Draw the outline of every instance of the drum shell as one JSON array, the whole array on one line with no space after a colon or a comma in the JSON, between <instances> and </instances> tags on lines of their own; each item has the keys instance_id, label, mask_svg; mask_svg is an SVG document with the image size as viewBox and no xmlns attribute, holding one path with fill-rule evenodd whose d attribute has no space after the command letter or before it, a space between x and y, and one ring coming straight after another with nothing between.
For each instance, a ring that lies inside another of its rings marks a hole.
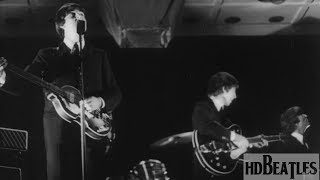
<instances>
[{"instance_id":1,"label":"drum shell","mask_svg":"<svg viewBox=\"0 0 320 180\"><path fill-rule=\"evenodd\" d=\"M159 161L159 160L150 159L146 161L141 161L139 164L134 166L130 172L130 175L131 179L138 180L169 180L166 169L164 164Z\"/></svg>"}]
</instances>

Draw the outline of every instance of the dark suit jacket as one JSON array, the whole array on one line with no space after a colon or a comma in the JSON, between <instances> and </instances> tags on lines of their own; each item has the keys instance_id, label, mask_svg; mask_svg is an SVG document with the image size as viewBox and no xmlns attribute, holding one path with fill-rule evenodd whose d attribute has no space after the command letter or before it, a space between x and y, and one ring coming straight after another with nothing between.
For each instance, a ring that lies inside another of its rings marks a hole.
<instances>
[{"instance_id":1,"label":"dark suit jacket","mask_svg":"<svg viewBox=\"0 0 320 180\"><path fill-rule=\"evenodd\" d=\"M100 49L95 48L90 45L86 45L82 57L84 69L83 75L84 79L84 93L85 97L95 96L104 98L105 104L105 111L112 111L119 103L121 99L121 93L110 66L106 52ZM50 83L61 86L69 84L79 89L79 69L81 61L79 56L70 55L68 47L63 42L57 47L53 47L40 49L34 60L25 70L30 73L41 78ZM24 86L17 86L17 78L13 77L9 72L8 74L6 82L3 88L6 91L17 94L21 94L25 91L26 83L18 83Z\"/></svg>"},{"instance_id":2,"label":"dark suit jacket","mask_svg":"<svg viewBox=\"0 0 320 180\"><path fill-rule=\"evenodd\" d=\"M193 127L196 131L197 129L200 137L201 136L208 139L215 140L223 140L222 137L224 137L228 139L230 139L230 131L225 128L224 126L227 121L227 120L222 118L220 112L218 112L214 104L211 99L207 98L204 100L196 103L193 113L192 117Z\"/></svg>"},{"instance_id":3,"label":"dark suit jacket","mask_svg":"<svg viewBox=\"0 0 320 180\"><path fill-rule=\"evenodd\" d=\"M94 48L87 44L80 59L80 55L70 54L70 49L63 43L56 47L40 49L34 60L26 69L26 71L46 81L59 87L66 85L70 85L80 90L80 70L79 68L83 61L84 97L94 96L104 98L105 104L104 111L112 111L119 104L121 97L121 93L110 66L106 53L102 50ZM38 98L34 98L29 102L34 104L37 101L43 101L44 110L41 112L43 116L43 133L46 146L51 149L47 153L47 157L52 158L53 156L56 160L52 160L47 164L54 169L63 168L67 171L61 171L62 177L67 177L70 175L81 175L78 171L80 169L80 140L79 136L80 132L78 126L71 126L63 120L56 112L51 102L43 95L42 88L35 86L30 86L30 83L25 83L12 74L8 72L6 82L3 88L9 92L14 92L20 94L26 93L29 97L31 92ZM89 169L96 169L103 174L103 170L97 168L103 161L105 149L104 141L97 141L91 142L88 137L87 152L91 155L86 158L95 164ZM44 158L37 160L37 156L40 154L38 149L33 149L31 157L34 167L30 167L32 172L41 169L41 174L37 172L33 173L35 177L29 179L45 179L45 171L40 168L46 168L43 162ZM36 143L32 143L30 147L34 147ZM61 174L55 174L56 178ZM32 137L33 141L36 138Z\"/></svg>"},{"instance_id":4,"label":"dark suit jacket","mask_svg":"<svg viewBox=\"0 0 320 180\"><path fill-rule=\"evenodd\" d=\"M285 137L287 138L283 138L284 140L285 141L281 141L273 143L270 144L270 150L268 150L272 153L308 153L309 151L309 150L306 146L302 144L294 137L290 135L289 135Z\"/></svg>"}]
</instances>

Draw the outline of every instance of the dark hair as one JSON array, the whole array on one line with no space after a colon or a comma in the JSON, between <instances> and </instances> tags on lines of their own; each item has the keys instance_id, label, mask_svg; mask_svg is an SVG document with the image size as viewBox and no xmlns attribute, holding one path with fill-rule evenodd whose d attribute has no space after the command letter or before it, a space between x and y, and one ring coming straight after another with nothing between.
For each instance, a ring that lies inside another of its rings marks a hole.
<instances>
[{"instance_id":1,"label":"dark hair","mask_svg":"<svg viewBox=\"0 0 320 180\"><path fill-rule=\"evenodd\" d=\"M59 27L61 26L65 23L65 19L64 19L71 11L78 10L84 13L85 15L85 9L78 4L74 3L65 3L67 4L63 4L57 11L54 20L55 24L55 28L57 33L62 40L64 37L64 32L62 28Z\"/></svg>"},{"instance_id":2,"label":"dark hair","mask_svg":"<svg viewBox=\"0 0 320 180\"><path fill-rule=\"evenodd\" d=\"M237 88L239 87L239 83L237 79L232 75L226 72L219 72L211 76L211 77L208 82L207 95L212 95L216 96L222 93L223 93L223 88L227 91L231 89L233 87Z\"/></svg>"},{"instance_id":3,"label":"dark hair","mask_svg":"<svg viewBox=\"0 0 320 180\"><path fill-rule=\"evenodd\" d=\"M298 106L293 106L295 107L288 108L285 112L281 114L280 121L282 132L286 134L291 134L294 130L295 132L296 127L296 123L300 122L299 121L298 116L302 114L303 114L303 112L302 108Z\"/></svg>"}]
</instances>

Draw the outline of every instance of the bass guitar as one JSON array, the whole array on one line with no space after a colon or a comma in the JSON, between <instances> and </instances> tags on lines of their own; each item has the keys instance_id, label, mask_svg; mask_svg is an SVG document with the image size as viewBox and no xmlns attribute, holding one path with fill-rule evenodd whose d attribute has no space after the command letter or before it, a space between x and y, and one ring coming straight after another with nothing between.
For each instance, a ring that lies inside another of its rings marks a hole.
<instances>
[{"instance_id":1,"label":"bass guitar","mask_svg":"<svg viewBox=\"0 0 320 180\"><path fill-rule=\"evenodd\" d=\"M81 94L79 90L72 86L66 85L61 87L61 88L54 85L45 81L38 77L30 73L26 72L19 68L12 65L8 64L6 58L0 57L0 64L8 70L23 78L28 81L37 85L49 91L49 93L45 95L49 101L51 101L57 113L61 118L70 123L73 121L80 125L80 119L79 121L80 113L80 109L79 104L82 99ZM110 142L114 136L112 133L111 121L112 119L112 112L104 113L98 110L91 112L85 110L85 132L87 136L93 139L98 140L105 138L107 138Z\"/></svg>"},{"instance_id":2,"label":"bass guitar","mask_svg":"<svg viewBox=\"0 0 320 180\"><path fill-rule=\"evenodd\" d=\"M218 141L214 140L207 142L200 138L197 130L194 130L192 136L192 143L196 157L201 166L208 172L214 175L225 175L233 172L237 165L240 159L233 159L229 156L231 151L237 149L237 146L230 141ZM269 142L283 141L284 135L270 135L272 136L258 135L260 136L251 137L247 138L249 142L249 147L254 144L263 142L262 139L263 139ZM234 124L227 128L225 128L231 131L235 131L236 133L241 134L241 130L240 126Z\"/></svg>"}]
</instances>

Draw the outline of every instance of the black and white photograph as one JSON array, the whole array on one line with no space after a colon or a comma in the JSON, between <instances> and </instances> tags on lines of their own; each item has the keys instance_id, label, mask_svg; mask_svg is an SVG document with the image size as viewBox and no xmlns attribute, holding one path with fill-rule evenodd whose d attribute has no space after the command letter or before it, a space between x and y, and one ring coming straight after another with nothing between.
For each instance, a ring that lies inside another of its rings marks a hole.
<instances>
[{"instance_id":1,"label":"black and white photograph","mask_svg":"<svg viewBox=\"0 0 320 180\"><path fill-rule=\"evenodd\" d=\"M319 180L320 124L320 28L320 0L90 0L0 0L0 180L175 180L280 179Z\"/></svg>"}]
</instances>

